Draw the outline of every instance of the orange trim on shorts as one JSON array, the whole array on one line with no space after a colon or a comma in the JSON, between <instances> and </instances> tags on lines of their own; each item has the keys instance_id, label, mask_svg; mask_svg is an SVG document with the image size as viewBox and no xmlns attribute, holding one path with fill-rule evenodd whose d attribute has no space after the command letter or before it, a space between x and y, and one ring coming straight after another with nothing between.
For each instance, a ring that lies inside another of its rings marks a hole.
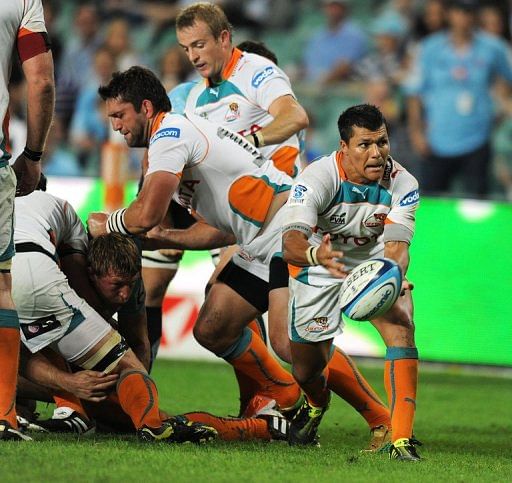
<instances>
[{"instance_id":1,"label":"orange trim on shorts","mask_svg":"<svg viewBox=\"0 0 512 483\"><path fill-rule=\"evenodd\" d=\"M241 216L245 219L261 227L264 222L275 193L273 187L267 184L263 179L247 175L238 179L231 185L228 195L228 199L231 209Z\"/></svg>"},{"instance_id":2,"label":"orange trim on shorts","mask_svg":"<svg viewBox=\"0 0 512 483\"><path fill-rule=\"evenodd\" d=\"M299 152L297 148L290 146L282 146L275 151L271 157L272 161L273 161L276 168L285 173L289 176L293 177L295 174L295 162Z\"/></svg>"}]
</instances>

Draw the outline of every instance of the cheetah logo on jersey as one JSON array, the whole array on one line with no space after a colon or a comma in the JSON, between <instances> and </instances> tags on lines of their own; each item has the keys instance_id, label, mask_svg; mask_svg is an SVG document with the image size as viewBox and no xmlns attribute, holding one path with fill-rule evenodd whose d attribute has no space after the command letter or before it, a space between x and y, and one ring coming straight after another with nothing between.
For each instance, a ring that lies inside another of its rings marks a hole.
<instances>
[{"instance_id":1,"label":"cheetah logo on jersey","mask_svg":"<svg viewBox=\"0 0 512 483\"><path fill-rule=\"evenodd\" d=\"M254 75L251 82L253 87L258 88L266 79L274 74L274 67L270 66L261 71Z\"/></svg>"},{"instance_id":2,"label":"cheetah logo on jersey","mask_svg":"<svg viewBox=\"0 0 512 483\"><path fill-rule=\"evenodd\" d=\"M165 128L161 130L160 130L151 138L150 145L152 144L159 139L166 137L180 138L181 130L178 128L170 127L172 128Z\"/></svg>"},{"instance_id":3,"label":"cheetah logo on jersey","mask_svg":"<svg viewBox=\"0 0 512 483\"><path fill-rule=\"evenodd\" d=\"M229 104L229 107L227 112L225 116L225 121L228 122L232 122L240 118L240 112L238 103L234 102L233 102Z\"/></svg>"},{"instance_id":4,"label":"cheetah logo on jersey","mask_svg":"<svg viewBox=\"0 0 512 483\"><path fill-rule=\"evenodd\" d=\"M414 190L405 195L401 201L400 202L400 206L406 206L416 204L419 200L419 194L418 190Z\"/></svg>"}]
</instances>

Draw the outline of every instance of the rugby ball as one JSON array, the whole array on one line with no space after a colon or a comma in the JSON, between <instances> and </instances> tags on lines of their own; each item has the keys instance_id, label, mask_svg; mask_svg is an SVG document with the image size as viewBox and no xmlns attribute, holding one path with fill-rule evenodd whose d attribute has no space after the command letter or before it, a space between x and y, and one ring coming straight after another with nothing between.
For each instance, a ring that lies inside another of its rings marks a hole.
<instances>
[{"instance_id":1,"label":"rugby ball","mask_svg":"<svg viewBox=\"0 0 512 483\"><path fill-rule=\"evenodd\" d=\"M341 309L344 315L354 320L359 321L371 320L384 314L396 301L401 291L402 277L401 270L395 261L385 258L377 258L361 263L352 270L342 284L340 297Z\"/></svg>"}]
</instances>

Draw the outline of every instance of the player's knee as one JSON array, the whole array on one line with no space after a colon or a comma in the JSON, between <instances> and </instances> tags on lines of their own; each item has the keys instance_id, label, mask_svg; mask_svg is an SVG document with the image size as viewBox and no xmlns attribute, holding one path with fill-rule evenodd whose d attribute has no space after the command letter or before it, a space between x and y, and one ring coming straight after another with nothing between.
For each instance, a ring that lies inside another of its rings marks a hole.
<instances>
[{"instance_id":1,"label":"player's knee","mask_svg":"<svg viewBox=\"0 0 512 483\"><path fill-rule=\"evenodd\" d=\"M292 367L292 373L294 378L301 387L308 384L319 378L322 374L324 367L308 364L294 363Z\"/></svg>"},{"instance_id":2,"label":"player's knee","mask_svg":"<svg viewBox=\"0 0 512 483\"><path fill-rule=\"evenodd\" d=\"M278 357L285 362L291 363L291 351L289 339L287 334L282 334L277 332L269 331L269 337L270 343L272 348Z\"/></svg>"},{"instance_id":3,"label":"player's knee","mask_svg":"<svg viewBox=\"0 0 512 483\"><path fill-rule=\"evenodd\" d=\"M219 325L210 317L204 316L198 318L194 327L193 332L194 337L199 344L209 350L215 353L220 353L224 351L227 346L229 346L229 341L226 341L226 338L222 331L218 329Z\"/></svg>"}]
</instances>

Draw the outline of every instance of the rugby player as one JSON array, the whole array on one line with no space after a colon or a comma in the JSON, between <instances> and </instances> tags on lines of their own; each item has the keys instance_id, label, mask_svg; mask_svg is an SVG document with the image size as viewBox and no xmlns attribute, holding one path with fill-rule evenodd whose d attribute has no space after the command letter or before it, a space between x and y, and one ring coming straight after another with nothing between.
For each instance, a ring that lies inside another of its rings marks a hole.
<instances>
[{"instance_id":1,"label":"rugby player","mask_svg":"<svg viewBox=\"0 0 512 483\"><path fill-rule=\"evenodd\" d=\"M414 339L412 285L405 277L409 264L409 247L415 228L415 212L419 202L417 180L391 157L386 121L378 108L370 105L358 105L348 109L339 116L338 125L341 140L339 150L318 160L303 171L292 186L291 195L284 210L283 245L284 258L290 265L289 333L291 344L293 374L306 395L306 401L291 424L290 441L299 444L306 444L314 441L318 425L329 404L330 393L327 383L333 338L342 333L343 324L339 302L340 287L347 272L363 261L382 256L395 260L399 265L404 276L402 295L387 313L371 321L386 344L385 385L391 410L392 435L391 458L412 461L419 460L412 434L416 402L418 354Z\"/></svg>"},{"instance_id":2,"label":"rugby player","mask_svg":"<svg viewBox=\"0 0 512 483\"><path fill-rule=\"evenodd\" d=\"M225 359L259 385L262 394L276 400L283 411L298 403L298 394L290 383L289 375L270 357L263 341L245 328L251 319L267 311L269 304L268 292L273 286L286 287L288 283L288 272L269 269L270 259L281 250L282 215L276 215L287 199L290 179L241 136L192 115L183 116L166 112L170 107L163 87L152 73L140 67L133 67L127 71L115 74L109 85L100 88L100 93L107 102L107 110L114 128L122 133L130 146L149 146L149 168L139 197L126 209L119 210L108 216L100 213L89 215L89 228L93 236L108 231L138 234L147 232L158 225L172 196L204 219L185 230L152 230L151 236L167 247L182 249L205 249L239 242L241 250L223 270L209 292L194 328L194 334L199 343ZM348 357L341 350L336 350L330 363L331 375L328 382L332 389L356 408L367 421L372 431L371 451L382 447L389 432L389 412ZM280 323L286 323L287 291L285 287L285 299L281 302ZM278 277L278 284L274 283L272 276Z\"/></svg>"},{"instance_id":3,"label":"rugby player","mask_svg":"<svg viewBox=\"0 0 512 483\"><path fill-rule=\"evenodd\" d=\"M181 442L186 441L200 442L213 439L217 433L214 429L204 425L185 422L177 419L163 420L159 412L157 391L154 383L148 375L145 368L123 337L92 308L70 285L64 273L73 274L70 278L83 295L87 293L91 299L98 298L98 292L105 294L114 303L121 304L127 301L134 285L140 276L138 264L130 266L129 260L140 260L137 248L132 249L132 256L128 258L126 250L120 253L121 275L109 273L110 259L98 262L107 272L90 272L91 276L99 290L95 292L88 284L86 255L87 247L87 236L79 218L67 202L41 191L36 191L27 196L16 199L16 225L14 237L18 253L12 262L13 298L18 308L23 344L34 354L47 347L57 352L68 362L87 370L118 374L116 393L121 407L130 417L141 441ZM83 410L78 401L65 418Z\"/></svg>"},{"instance_id":4,"label":"rugby player","mask_svg":"<svg viewBox=\"0 0 512 483\"><path fill-rule=\"evenodd\" d=\"M27 1L1 2L0 9L0 118L2 124L0 135L0 440L12 439L17 440L29 439L17 431L15 400L20 341L18 316L11 295L11 260L14 255L14 247L12 242L14 198L15 194L21 196L32 192L38 183L41 171L40 161L52 119L55 93L53 73L53 61L44 21L41 0L25 0ZM8 87L14 48L17 51L27 83L27 139L24 151L16 160L11 168L9 164L10 155L7 149L8 143L8 106L9 100Z\"/></svg>"}]
</instances>

